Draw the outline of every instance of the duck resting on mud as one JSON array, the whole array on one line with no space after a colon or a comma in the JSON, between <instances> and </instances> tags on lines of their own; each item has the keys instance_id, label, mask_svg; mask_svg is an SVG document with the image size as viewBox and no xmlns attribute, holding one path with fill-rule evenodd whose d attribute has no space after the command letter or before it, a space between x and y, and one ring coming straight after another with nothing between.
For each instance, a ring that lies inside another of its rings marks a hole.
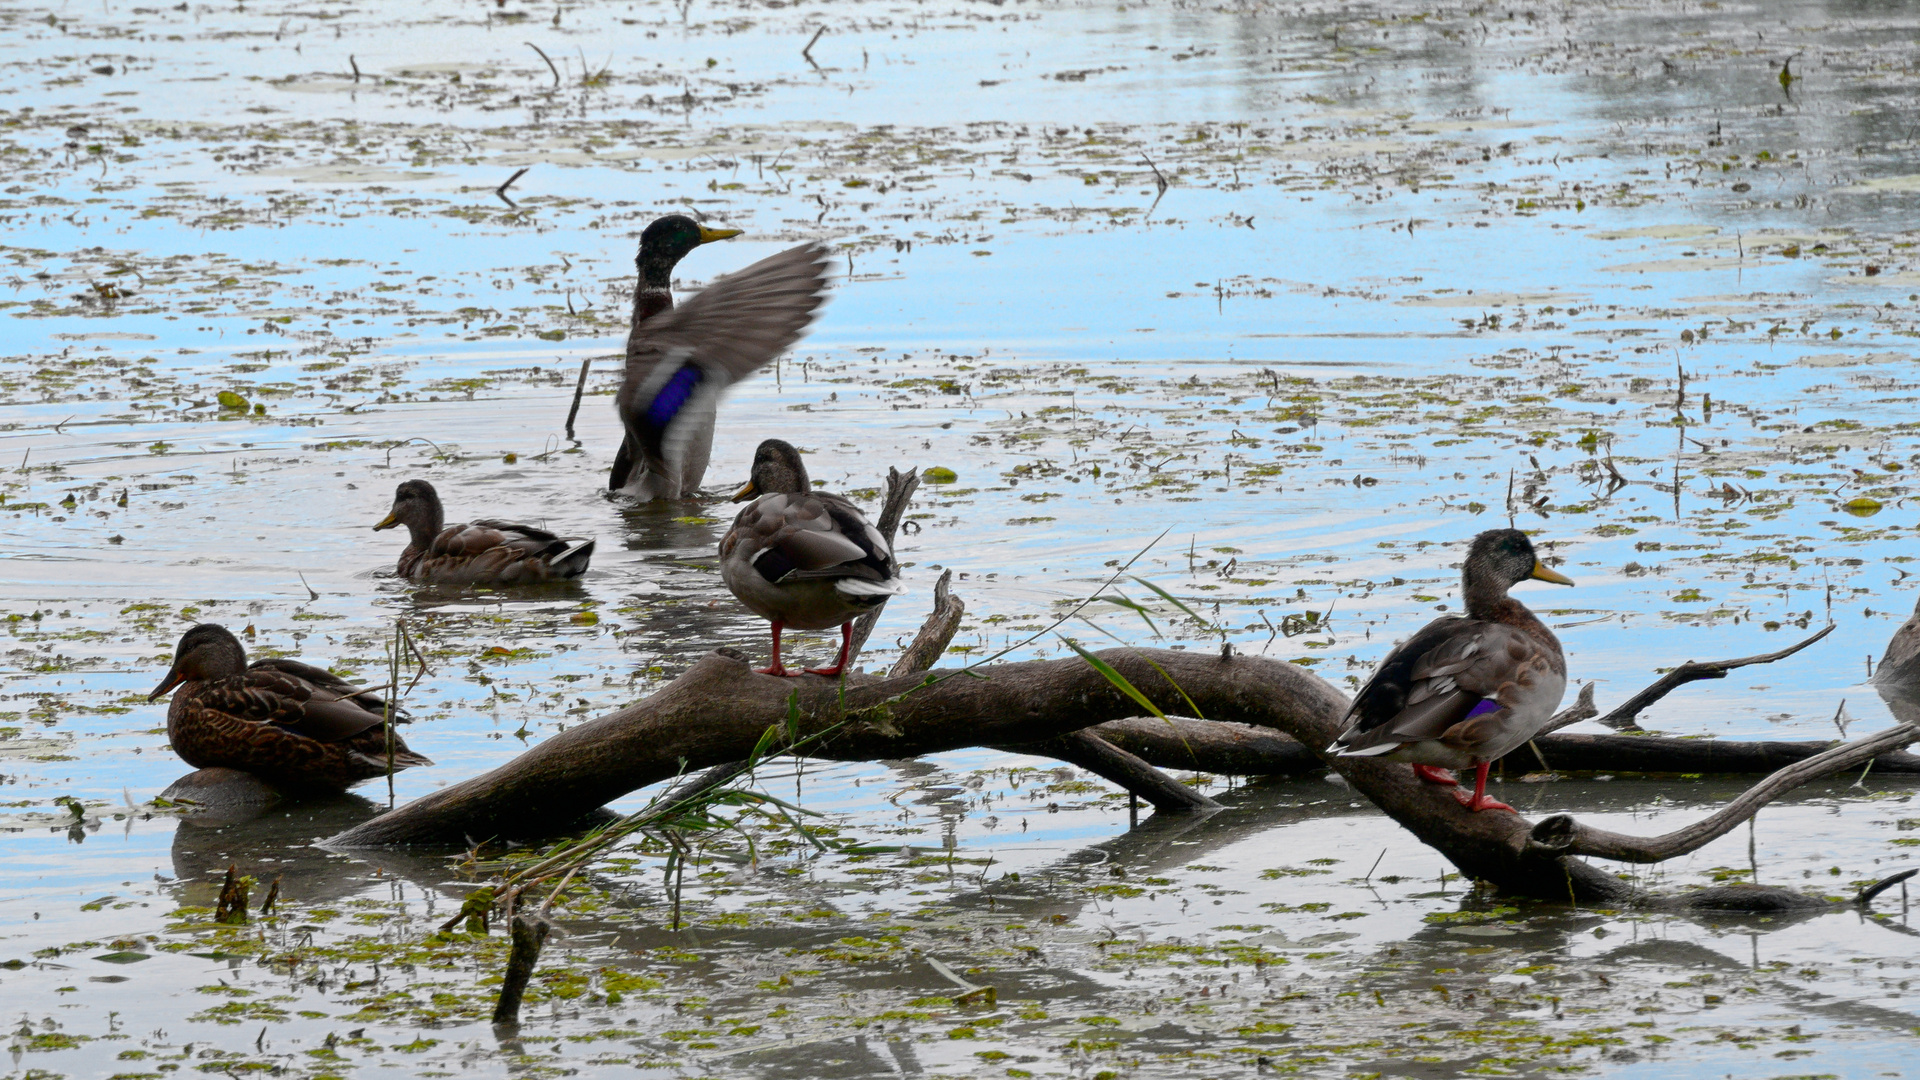
<instances>
[{"instance_id":1,"label":"duck resting on mud","mask_svg":"<svg viewBox=\"0 0 1920 1080\"><path fill-rule=\"evenodd\" d=\"M832 262L824 245L808 244L786 250L718 280L676 307L671 292L672 268L696 246L738 235L738 230L710 230L681 214L656 219L643 233L636 263L639 273L622 384L615 401L625 434L609 476L609 490L645 501L696 497L709 462L720 394L774 359L800 338L824 301Z\"/></svg>"},{"instance_id":2,"label":"duck resting on mud","mask_svg":"<svg viewBox=\"0 0 1920 1080\"><path fill-rule=\"evenodd\" d=\"M758 673L780 676L791 674L781 663L780 642L783 628L815 630L840 625L843 639L837 660L829 667L806 670L809 674L840 676L849 659L853 620L904 591L889 543L852 502L838 495L814 491L799 452L784 440L768 439L757 448L749 481L733 495L733 502L756 499L741 511L719 545L721 576L732 593L749 609L772 623L772 661Z\"/></svg>"},{"instance_id":3,"label":"duck resting on mud","mask_svg":"<svg viewBox=\"0 0 1920 1080\"><path fill-rule=\"evenodd\" d=\"M1566 664L1559 641L1529 609L1507 594L1512 584L1532 579L1567 585L1575 583L1540 562L1527 536L1515 528L1481 532L1472 542L1463 568L1464 615L1438 618L1392 650L1353 701L1346 729L1328 749L1328 753L1412 763L1416 775L1430 783L1456 786L1455 795L1469 810L1513 810L1484 794L1490 763L1529 741L1556 713L1566 685ZM1466 796L1448 769L1476 768L1475 792Z\"/></svg>"},{"instance_id":4,"label":"duck resting on mud","mask_svg":"<svg viewBox=\"0 0 1920 1080\"><path fill-rule=\"evenodd\" d=\"M195 768L225 767L246 771L282 789L299 791L340 790L388 772L387 702L375 693L353 685L320 668L289 659L262 659L249 664L239 640L222 626L210 623L193 626L179 641L172 666L148 699L153 701L173 691L166 727L173 751ZM431 765L430 759L409 749L397 733L391 737L392 770Z\"/></svg>"}]
</instances>

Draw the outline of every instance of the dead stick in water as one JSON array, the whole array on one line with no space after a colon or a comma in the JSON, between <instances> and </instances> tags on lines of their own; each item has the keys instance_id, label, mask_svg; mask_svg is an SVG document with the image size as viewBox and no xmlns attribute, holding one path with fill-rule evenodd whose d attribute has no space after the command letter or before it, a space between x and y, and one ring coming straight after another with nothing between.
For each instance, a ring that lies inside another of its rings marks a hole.
<instances>
[{"instance_id":1,"label":"dead stick in water","mask_svg":"<svg viewBox=\"0 0 1920 1080\"><path fill-rule=\"evenodd\" d=\"M507 1024L518 1025L522 998L550 929L547 921L520 915L512 918L510 923L511 947L503 982L492 1021L496 1025Z\"/></svg>"},{"instance_id":2,"label":"dead stick in water","mask_svg":"<svg viewBox=\"0 0 1920 1080\"><path fill-rule=\"evenodd\" d=\"M574 425L582 400L585 383L589 373L592 357L588 357L583 359L572 402L565 424L565 434L568 439L575 440Z\"/></svg>"},{"instance_id":3,"label":"dead stick in water","mask_svg":"<svg viewBox=\"0 0 1920 1080\"><path fill-rule=\"evenodd\" d=\"M802 51L803 58L811 65L817 68L817 64L810 55L812 47L824 33L826 27L823 25L816 30L816 32Z\"/></svg>"},{"instance_id":4,"label":"dead stick in water","mask_svg":"<svg viewBox=\"0 0 1920 1080\"><path fill-rule=\"evenodd\" d=\"M531 166L526 166L517 170L501 185L496 190L496 196L500 198L511 207L518 208L517 204L506 194L506 190L530 170Z\"/></svg>"},{"instance_id":5,"label":"dead stick in water","mask_svg":"<svg viewBox=\"0 0 1920 1080\"><path fill-rule=\"evenodd\" d=\"M561 77L556 67L551 59L536 45L530 42L524 42L531 48L547 63L553 75L554 80L554 84L557 89L561 84Z\"/></svg>"}]
</instances>

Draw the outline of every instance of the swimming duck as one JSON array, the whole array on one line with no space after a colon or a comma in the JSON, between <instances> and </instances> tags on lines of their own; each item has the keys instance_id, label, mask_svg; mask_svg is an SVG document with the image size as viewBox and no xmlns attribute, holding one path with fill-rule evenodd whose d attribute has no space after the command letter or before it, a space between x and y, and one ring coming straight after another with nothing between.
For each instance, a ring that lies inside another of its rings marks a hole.
<instances>
[{"instance_id":1,"label":"swimming duck","mask_svg":"<svg viewBox=\"0 0 1920 1080\"><path fill-rule=\"evenodd\" d=\"M153 701L176 689L168 711L167 733L174 752L195 768L226 767L244 770L285 789L340 789L387 773L386 702L374 692L367 692L319 668L289 659L264 659L248 664L241 643L224 627L211 623L193 626L179 641L172 666L148 699ZM396 733L393 738L393 770L433 764L430 759L410 750Z\"/></svg>"},{"instance_id":2,"label":"swimming duck","mask_svg":"<svg viewBox=\"0 0 1920 1080\"><path fill-rule=\"evenodd\" d=\"M823 629L840 624L843 642L836 662L828 668L807 669L809 673L837 677L848 663L853 620L904 590L888 542L853 503L838 495L814 491L799 452L784 440L768 439L757 448L749 481L732 496L734 502L755 498L738 516L719 544L721 576L730 590L745 606L772 624L772 663L759 673L780 676L791 674L781 665L780 642L783 628Z\"/></svg>"},{"instance_id":3,"label":"swimming duck","mask_svg":"<svg viewBox=\"0 0 1920 1080\"><path fill-rule=\"evenodd\" d=\"M1455 796L1470 810L1513 809L1484 794L1490 763L1529 741L1555 713L1566 685L1566 665L1559 641L1523 604L1507 595L1510 586L1529 578L1566 585L1575 583L1541 563L1525 534L1512 528L1482 532L1473 539L1463 568L1464 615L1438 618L1392 650L1352 703L1345 732L1329 747L1329 753L1411 762L1416 775L1427 782L1455 786ZM1467 797L1449 771L1472 766L1477 770L1473 795Z\"/></svg>"},{"instance_id":4,"label":"swimming duck","mask_svg":"<svg viewBox=\"0 0 1920 1080\"><path fill-rule=\"evenodd\" d=\"M485 518L466 524L444 525L444 512L435 488L426 480L409 480L398 485L390 513L372 528L377 531L405 524L411 537L397 564L398 575L422 583L508 585L556 581L580 576L588 568L596 543L593 539L565 538L532 526Z\"/></svg>"},{"instance_id":5,"label":"swimming duck","mask_svg":"<svg viewBox=\"0 0 1920 1080\"><path fill-rule=\"evenodd\" d=\"M717 281L675 308L669 287L673 265L696 245L739 234L737 230L709 230L677 214L652 223L643 234L638 262L640 278L626 350L625 375L615 403L626 434L609 476L609 489L644 500L675 499L696 495L709 461L718 396L728 387L765 365L798 340L824 301L830 263L826 247L812 243L778 253Z\"/></svg>"}]
</instances>

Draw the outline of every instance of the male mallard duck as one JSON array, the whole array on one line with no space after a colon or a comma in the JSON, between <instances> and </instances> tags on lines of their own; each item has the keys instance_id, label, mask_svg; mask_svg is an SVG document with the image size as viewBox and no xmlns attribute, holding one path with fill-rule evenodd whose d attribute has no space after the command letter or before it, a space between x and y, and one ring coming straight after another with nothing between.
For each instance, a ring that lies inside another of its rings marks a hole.
<instances>
[{"instance_id":1,"label":"male mallard duck","mask_svg":"<svg viewBox=\"0 0 1920 1080\"><path fill-rule=\"evenodd\" d=\"M1455 795L1469 810L1512 809L1484 795L1489 764L1530 740L1557 710L1566 682L1566 663L1558 640L1523 604L1507 595L1509 586L1530 578L1572 586L1572 581L1541 563L1527 537L1516 529L1484 531L1473 539L1463 568L1464 615L1438 618L1392 650L1354 700L1345 732L1329 747L1329 753L1411 762L1418 777L1431 783L1456 785ZM1466 797L1448 770L1472 766L1477 770L1474 794Z\"/></svg>"},{"instance_id":2,"label":"male mallard duck","mask_svg":"<svg viewBox=\"0 0 1920 1080\"><path fill-rule=\"evenodd\" d=\"M807 670L811 673L837 677L848 662L853 620L904 590L887 540L850 501L840 496L813 490L798 450L784 441L769 438L757 448L749 482L733 495L734 502L759 497L741 511L719 545L721 575L731 592L751 610L772 623L772 663L759 673L787 676L779 656L782 628L823 629L840 624L843 644L832 667Z\"/></svg>"},{"instance_id":3,"label":"male mallard duck","mask_svg":"<svg viewBox=\"0 0 1920 1080\"><path fill-rule=\"evenodd\" d=\"M588 569L596 540L562 537L532 526L488 519L446 527L442 505L434 487L426 480L409 480L398 485L390 513L372 528L377 531L405 523L410 533L409 544L398 559L397 574L422 583L509 585L555 581L580 576Z\"/></svg>"},{"instance_id":4,"label":"male mallard duck","mask_svg":"<svg viewBox=\"0 0 1920 1080\"><path fill-rule=\"evenodd\" d=\"M615 404L626 433L609 478L609 489L644 500L675 499L695 495L708 467L718 396L729 386L762 367L798 340L824 300L830 263L826 247L811 243L779 253L717 281L676 308L670 291L672 266L696 245L738 234L738 230L709 230L678 214L654 222L643 234L638 262L640 279L626 351L626 370Z\"/></svg>"},{"instance_id":5,"label":"male mallard duck","mask_svg":"<svg viewBox=\"0 0 1920 1080\"><path fill-rule=\"evenodd\" d=\"M387 773L386 701L321 669L294 660L268 659L247 663L240 641L218 624L199 624L187 631L178 644L172 666L148 700L156 700L178 686L168 710L168 735L174 752L195 768L226 767L247 771L278 786L295 789L340 789ZM412 751L394 734L392 769L431 765L429 758Z\"/></svg>"}]
</instances>

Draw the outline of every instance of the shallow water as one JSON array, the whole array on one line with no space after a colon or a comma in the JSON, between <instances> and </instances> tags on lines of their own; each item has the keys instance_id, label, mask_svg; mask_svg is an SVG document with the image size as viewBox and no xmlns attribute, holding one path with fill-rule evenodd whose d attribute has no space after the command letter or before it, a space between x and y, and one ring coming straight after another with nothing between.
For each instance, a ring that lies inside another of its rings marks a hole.
<instances>
[{"instance_id":1,"label":"shallow water","mask_svg":"<svg viewBox=\"0 0 1920 1080\"><path fill-rule=\"evenodd\" d=\"M561 432L579 361L618 349L635 235L657 213L690 207L748 234L683 262L687 288L807 237L831 238L852 267L799 353L728 398L710 486L725 487L769 434L799 442L816 477L871 501L886 465L952 467L956 483L926 486L901 549L917 589L882 621L869 667L911 635L937 569L951 567L971 615L955 645L976 657L1024 639L1163 531L1138 567L1216 622L1210 631L1166 608L1154 623L1176 643L1264 652L1345 682L1455 596L1460 545L1513 510L1563 559L1577 590L1526 588L1606 707L1679 661L1767 652L1833 618L1838 630L1802 657L1679 690L1642 719L1673 734L1820 738L1889 722L1864 676L1906 611L1915 356L1913 17L1881 5L1550 6L963 4L522 5L409 8L15 6L0 10L0 317L7 705L8 861L0 1000L18 1013L13 1069L81 1075L269 1065L302 1073L657 1069L671 1075L1165 1075L1270 1066L1313 1074L1660 1069L1702 1075L1901 1074L1912 1027L1905 918L1735 925L1545 910L1475 913L1434 855L1327 780L1253 784L1203 826L1129 825L1125 801L1046 762L977 751L911 765L809 765L796 787L842 836L925 853L713 862L685 895L695 930L665 931L657 864L642 860L578 904L554 970L634 970L656 980L609 1005L604 973L546 987L518 1044L500 1047L465 997L440 1009L365 1002L448 976L406 949L453 912L470 876L443 860L360 861L301 846L371 811L363 801L212 829L137 810L180 772L147 692L189 621L253 627L250 642L384 682L383 644L402 617L434 657L408 738L439 764L398 777L400 800L499 764L531 741L635 699L720 643L762 654L765 632L719 588L711 551L730 508L633 509L600 493L616 441L611 360L598 361L573 444ZM430 476L456 516L484 506L602 541L579 587L527 596L417 594L386 575L397 546L369 532L399 479ZM1761 814L1752 861L1738 833L1657 873L1673 889L1738 873L1844 893L1907 862L1906 781L1815 787ZM1529 784L1512 803L1646 833L1691 821L1737 780ZM194 915L227 863L283 883L293 907L242 947ZM999 986L998 1010L911 1003L953 993L915 948ZM496 959L467 942L454 979L469 997ZM1130 643L1155 633L1119 610L1098 621Z\"/></svg>"}]
</instances>

